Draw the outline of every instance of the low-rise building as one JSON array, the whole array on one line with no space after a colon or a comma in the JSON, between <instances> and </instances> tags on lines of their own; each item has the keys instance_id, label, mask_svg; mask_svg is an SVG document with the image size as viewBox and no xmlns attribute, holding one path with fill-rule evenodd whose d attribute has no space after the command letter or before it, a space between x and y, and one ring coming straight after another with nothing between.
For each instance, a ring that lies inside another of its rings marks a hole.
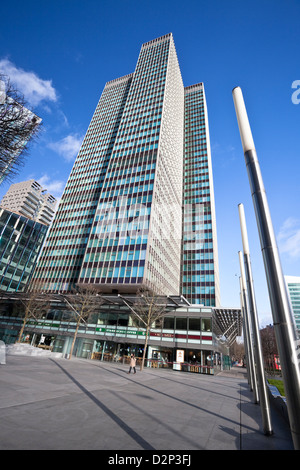
<instances>
[{"instance_id":1,"label":"low-rise building","mask_svg":"<svg viewBox=\"0 0 300 470\"><path fill-rule=\"evenodd\" d=\"M162 322L153 325L150 332L146 354L146 367L162 367L189 372L212 374L230 366L229 346L242 332L242 322L240 309L229 309L191 305L181 296L167 296L166 300L167 310ZM103 295L99 307L99 312L93 315L87 323L82 323L78 332L72 356L89 359L127 363L131 353L135 353L139 365L143 354L146 330L131 313L130 305L134 303L135 295ZM24 332L23 341L38 347L46 348L65 357L69 355L76 325L74 315L66 301L67 297L62 295L54 298L45 317L37 320L32 319L27 322ZM12 300L7 294L0 299L0 338L6 343L14 343L23 323L22 306L18 308L16 297Z\"/></svg>"}]
</instances>

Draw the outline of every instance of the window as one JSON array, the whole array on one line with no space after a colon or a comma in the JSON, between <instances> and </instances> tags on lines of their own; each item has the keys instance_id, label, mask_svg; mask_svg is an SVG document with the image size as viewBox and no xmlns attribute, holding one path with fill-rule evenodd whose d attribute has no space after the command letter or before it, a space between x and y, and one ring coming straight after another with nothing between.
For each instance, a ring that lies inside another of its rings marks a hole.
<instances>
[{"instance_id":1,"label":"window","mask_svg":"<svg viewBox=\"0 0 300 470\"><path fill-rule=\"evenodd\" d=\"M182 317L178 317L177 319L176 317L176 325L175 329L178 330L187 330L187 318Z\"/></svg>"},{"instance_id":2,"label":"window","mask_svg":"<svg viewBox=\"0 0 300 470\"><path fill-rule=\"evenodd\" d=\"M212 331L211 322L211 318L202 318L201 321L201 331L207 331L211 332Z\"/></svg>"},{"instance_id":3,"label":"window","mask_svg":"<svg viewBox=\"0 0 300 470\"><path fill-rule=\"evenodd\" d=\"M189 330L198 331L200 331L200 318L189 318Z\"/></svg>"},{"instance_id":4,"label":"window","mask_svg":"<svg viewBox=\"0 0 300 470\"><path fill-rule=\"evenodd\" d=\"M174 317L164 317L164 324L163 328L165 329L169 329L174 330Z\"/></svg>"}]
</instances>

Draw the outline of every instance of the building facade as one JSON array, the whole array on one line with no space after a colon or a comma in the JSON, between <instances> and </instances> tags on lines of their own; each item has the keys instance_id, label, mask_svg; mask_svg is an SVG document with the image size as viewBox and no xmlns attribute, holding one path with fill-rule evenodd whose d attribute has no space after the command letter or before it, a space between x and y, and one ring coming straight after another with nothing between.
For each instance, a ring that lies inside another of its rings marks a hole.
<instances>
[{"instance_id":1,"label":"building facade","mask_svg":"<svg viewBox=\"0 0 300 470\"><path fill-rule=\"evenodd\" d=\"M220 306L218 257L216 223L212 168L207 109L203 82L185 88L185 128L183 198L183 224L182 257L181 263L182 269L182 278L181 291L191 304L202 304L208 306Z\"/></svg>"},{"instance_id":2,"label":"building facade","mask_svg":"<svg viewBox=\"0 0 300 470\"><path fill-rule=\"evenodd\" d=\"M300 276L285 276L285 279L289 296L290 301L294 317L294 321L298 336L299 338L300 336Z\"/></svg>"},{"instance_id":3,"label":"building facade","mask_svg":"<svg viewBox=\"0 0 300 470\"><path fill-rule=\"evenodd\" d=\"M153 325L149 334L146 361L146 367L161 367L190 372L214 375L224 368L231 368L229 353L230 341L241 335L242 321L240 309L225 309L190 305L184 298L177 296L168 296L166 300L167 312L162 321ZM139 364L142 358L146 332L137 318L131 315L130 306L134 304L135 295L117 296L110 293L102 297L103 302L99 307L99 313L95 313L88 321L80 326L76 339L73 355L81 358L128 363L130 359L130 354L134 353ZM28 320L23 337L23 343L49 350L63 357L69 357L76 326L74 314L62 296L56 296L44 318ZM0 305L0 339L7 344L15 342L23 323L22 306L7 295ZM228 340L222 334L231 331Z\"/></svg>"},{"instance_id":4,"label":"building facade","mask_svg":"<svg viewBox=\"0 0 300 470\"><path fill-rule=\"evenodd\" d=\"M50 194L35 180L31 179L23 182L12 184L7 192L3 197L0 206L10 211L19 213L30 219L31 219L46 225L50 225L54 216L57 200Z\"/></svg>"},{"instance_id":5,"label":"building facade","mask_svg":"<svg viewBox=\"0 0 300 470\"><path fill-rule=\"evenodd\" d=\"M34 275L34 282L39 282L50 292L67 292L76 284L96 284L102 292L135 292L139 286L146 285L160 294L173 295L183 293L191 303L215 306L219 305L219 286L216 229L211 161L206 104L203 84L184 88L172 33L142 44L135 72L111 81L106 84L73 167Z\"/></svg>"},{"instance_id":6,"label":"building facade","mask_svg":"<svg viewBox=\"0 0 300 470\"><path fill-rule=\"evenodd\" d=\"M16 213L0 208L0 290L8 292L20 292L24 291L30 280L34 268L37 262L38 256L47 233L48 227L44 224L34 221Z\"/></svg>"}]
</instances>

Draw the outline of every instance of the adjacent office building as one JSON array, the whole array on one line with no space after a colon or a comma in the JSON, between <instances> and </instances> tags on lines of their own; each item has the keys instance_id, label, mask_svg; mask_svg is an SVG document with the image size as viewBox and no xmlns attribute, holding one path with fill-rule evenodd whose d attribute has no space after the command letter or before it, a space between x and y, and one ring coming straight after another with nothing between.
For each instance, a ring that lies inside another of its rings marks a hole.
<instances>
[{"instance_id":1,"label":"adjacent office building","mask_svg":"<svg viewBox=\"0 0 300 470\"><path fill-rule=\"evenodd\" d=\"M184 134L185 140L184 146L183 207L183 224L181 293L193 304L202 304L208 306L214 306L220 304L218 258L216 224L210 142L207 109L204 89L204 85L201 83L196 85L185 88L185 130Z\"/></svg>"},{"instance_id":2,"label":"adjacent office building","mask_svg":"<svg viewBox=\"0 0 300 470\"><path fill-rule=\"evenodd\" d=\"M0 208L0 290L8 292L20 292L24 291L29 282L48 229L47 225L32 220L19 214Z\"/></svg>"},{"instance_id":3,"label":"adjacent office building","mask_svg":"<svg viewBox=\"0 0 300 470\"><path fill-rule=\"evenodd\" d=\"M166 295L183 294L190 303L219 306L219 288L217 246L214 200L206 102L203 84L184 87L172 34L168 34L142 45L134 73L110 81L106 84L71 172L34 275L34 281L41 283L50 292L68 292L76 283L97 285L103 293L134 293L140 285L147 285L158 293Z\"/></svg>"},{"instance_id":4,"label":"adjacent office building","mask_svg":"<svg viewBox=\"0 0 300 470\"><path fill-rule=\"evenodd\" d=\"M0 290L8 292L23 292L28 285L35 267L49 227L52 221L55 211L56 199L45 190L39 183L32 179L28 181L12 184L2 200L0 206Z\"/></svg>"},{"instance_id":5,"label":"adjacent office building","mask_svg":"<svg viewBox=\"0 0 300 470\"><path fill-rule=\"evenodd\" d=\"M290 301L294 317L294 321L298 336L300 335L300 277L294 276L285 276L285 279L288 291Z\"/></svg>"},{"instance_id":6,"label":"adjacent office building","mask_svg":"<svg viewBox=\"0 0 300 470\"><path fill-rule=\"evenodd\" d=\"M7 192L4 196L0 204L1 207L13 212L16 212L30 219L49 226L51 224L55 211L56 203L57 203L56 199L43 188L38 182L33 179L23 182L12 184Z\"/></svg>"}]
</instances>

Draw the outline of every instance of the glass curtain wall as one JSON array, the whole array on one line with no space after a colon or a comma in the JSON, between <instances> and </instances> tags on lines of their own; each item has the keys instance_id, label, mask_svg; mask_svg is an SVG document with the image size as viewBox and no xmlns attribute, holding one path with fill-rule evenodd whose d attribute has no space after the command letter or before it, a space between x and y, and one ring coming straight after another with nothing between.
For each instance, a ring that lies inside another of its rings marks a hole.
<instances>
[{"instance_id":1,"label":"glass curtain wall","mask_svg":"<svg viewBox=\"0 0 300 470\"><path fill-rule=\"evenodd\" d=\"M18 214L8 211L4 209L0 209L0 290L11 292L23 291L28 284L34 268L48 229L46 225L36 222Z\"/></svg>"},{"instance_id":2,"label":"glass curtain wall","mask_svg":"<svg viewBox=\"0 0 300 470\"><path fill-rule=\"evenodd\" d=\"M216 228L213 185L206 103L203 83L185 88L185 133L184 156L184 185L183 208L183 235L182 258L182 293L191 304L202 304L206 306L219 306L219 284L218 261Z\"/></svg>"},{"instance_id":3,"label":"glass curtain wall","mask_svg":"<svg viewBox=\"0 0 300 470\"><path fill-rule=\"evenodd\" d=\"M68 180L35 273L32 281L42 283L47 291L69 291L78 281L88 242L91 229L98 206L99 198L102 190L103 184L127 97L131 82L133 76L129 75L108 83L104 90L97 106Z\"/></svg>"}]
</instances>

